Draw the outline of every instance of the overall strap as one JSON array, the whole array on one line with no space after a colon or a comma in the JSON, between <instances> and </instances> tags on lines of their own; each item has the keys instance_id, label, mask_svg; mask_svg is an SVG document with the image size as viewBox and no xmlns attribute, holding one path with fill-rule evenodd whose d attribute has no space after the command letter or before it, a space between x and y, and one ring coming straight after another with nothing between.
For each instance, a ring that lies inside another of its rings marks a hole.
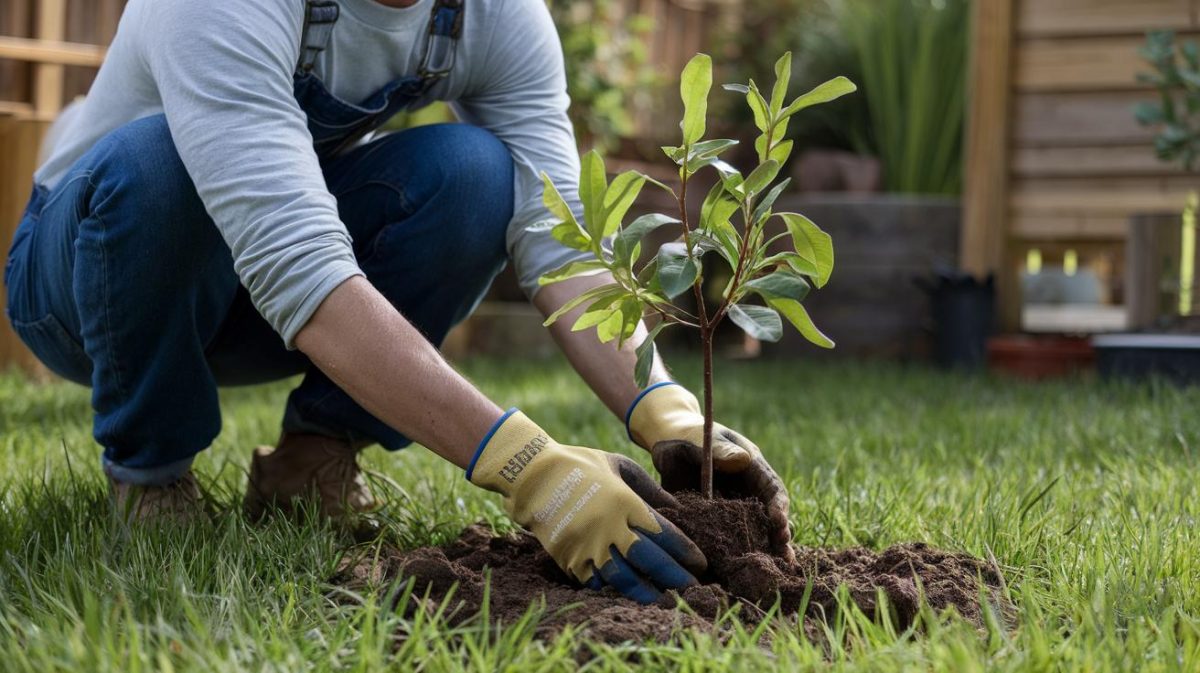
<instances>
[{"instance_id":1,"label":"overall strap","mask_svg":"<svg viewBox=\"0 0 1200 673\"><path fill-rule=\"evenodd\" d=\"M447 76L455 63L456 46L462 30L465 0L436 0L432 9L427 35L426 49L417 73L426 89L435 82Z\"/></svg>"},{"instance_id":2,"label":"overall strap","mask_svg":"<svg viewBox=\"0 0 1200 673\"><path fill-rule=\"evenodd\" d=\"M305 0L305 18L302 33L300 55L296 70L297 74L306 74L312 71L318 57L328 46L331 39L334 26L339 16L339 6L334 0Z\"/></svg>"}]
</instances>

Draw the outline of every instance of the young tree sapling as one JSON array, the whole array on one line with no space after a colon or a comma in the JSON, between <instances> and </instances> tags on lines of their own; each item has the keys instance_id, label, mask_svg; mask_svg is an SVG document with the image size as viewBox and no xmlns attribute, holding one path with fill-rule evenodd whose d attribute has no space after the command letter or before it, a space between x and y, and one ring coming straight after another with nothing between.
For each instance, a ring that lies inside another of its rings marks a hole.
<instances>
[{"instance_id":1,"label":"young tree sapling","mask_svg":"<svg viewBox=\"0 0 1200 673\"><path fill-rule=\"evenodd\" d=\"M548 228L555 239L572 248L591 253L592 259L572 262L541 277L543 285L602 271L610 272L615 282L588 290L566 303L545 321L547 327L578 306L587 305L571 329L577 331L594 327L601 342L623 342L633 336L647 309L662 318L637 349L635 376L639 386L647 385L653 359L655 337L672 324L699 330L703 357L704 432L701 484L704 495L712 497L713 341L715 330L726 317L755 339L778 341L783 333L782 316L812 343L831 349L835 344L814 325L802 303L813 286L820 288L828 281L833 267L832 239L803 214L771 210L791 179L775 180L794 144L785 138L790 117L804 109L856 91L854 83L840 76L785 104L792 60L788 52L775 65L776 80L768 99L754 82L724 85L726 90L744 95L760 133L755 143L757 166L746 176L719 157L738 142L730 139L705 139L708 96L713 82L711 57L699 53L682 70L680 88L684 109L681 145L661 148L678 167L679 191L638 171L625 171L608 183L604 160L594 149L582 157L579 194L584 216L581 224L550 179L543 173L544 203L554 217L538 226ZM677 214L650 213L625 224L623 219L647 182L669 193L678 205ZM716 307L707 307L701 289L704 276L702 257L712 251L732 272ZM716 171L718 179L703 201L697 221L690 219L686 201L690 179L706 167ZM681 228L679 240L663 246L644 267L637 269L644 235L669 224ZM766 224L776 217L786 226L783 232L767 238ZM780 239L790 239L793 249L771 254L770 249ZM694 297L694 310L674 301L690 289ZM747 303L754 294L766 305ZM733 223L735 215L740 217L740 228Z\"/></svg>"}]
</instances>

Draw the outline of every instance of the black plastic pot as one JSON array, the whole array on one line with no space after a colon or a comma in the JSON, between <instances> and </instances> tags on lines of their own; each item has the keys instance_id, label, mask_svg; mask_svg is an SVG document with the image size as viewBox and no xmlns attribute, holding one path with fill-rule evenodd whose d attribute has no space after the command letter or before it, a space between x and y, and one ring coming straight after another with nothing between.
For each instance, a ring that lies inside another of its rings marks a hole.
<instances>
[{"instance_id":1,"label":"black plastic pot","mask_svg":"<svg viewBox=\"0 0 1200 673\"><path fill-rule=\"evenodd\" d=\"M992 329L995 299L994 277L990 276L982 283L970 275L955 271L942 270L935 273L932 279L918 279L917 284L927 292L930 298L933 323L933 356L936 363L947 368L970 369L983 369L987 359L987 341Z\"/></svg>"},{"instance_id":2,"label":"black plastic pot","mask_svg":"<svg viewBox=\"0 0 1200 673\"><path fill-rule=\"evenodd\" d=\"M1114 334L1093 337L1093 346L1097 354L1097 365L1102 378L1113 379L1142 380L1155 377L1186 385L1200 383L1200 335L1176 334L1137 333L1133 334Z\"/></svg>"}]
</instances>

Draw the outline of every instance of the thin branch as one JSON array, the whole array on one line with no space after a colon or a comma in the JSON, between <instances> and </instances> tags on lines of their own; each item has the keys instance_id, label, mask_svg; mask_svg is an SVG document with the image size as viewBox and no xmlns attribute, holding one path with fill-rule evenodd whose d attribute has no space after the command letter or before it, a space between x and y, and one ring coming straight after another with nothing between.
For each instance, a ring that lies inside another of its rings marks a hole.
<instances>
[{"instance_id":1,"label":"thin branch","mask_svg":"<svg viewBox=\"0 0 1200 673\"><path fill-rule=\"evenodd\" d=\"M676 324L682 325L694 328L699 328L700 326L695 323L678 317L663 310L658 306L651 304L650 306L657 314L661 316L663 320Z\"/></svg>"}]
</instances>

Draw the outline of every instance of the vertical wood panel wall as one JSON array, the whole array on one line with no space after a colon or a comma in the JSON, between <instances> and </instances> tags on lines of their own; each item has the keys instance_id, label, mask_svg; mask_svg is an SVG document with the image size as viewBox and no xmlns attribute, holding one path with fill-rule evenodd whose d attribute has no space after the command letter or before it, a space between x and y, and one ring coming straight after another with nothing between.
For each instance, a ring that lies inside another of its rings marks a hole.
<instances>
[{"instance_id":1,"label":"vertical wood panel wall","mask_svg":"<svg viewBox=\"0 0 1200 673\"><path fill-rule=\"evenodd\" d=\"M1025 242L1092 244L1123 241L1134 213L1181 211L1188 192L1200 185L1200 180L1156 159L1152 144L1153 130L1138 126L1132 109L1137 102L1153 99L1154 93L1136 81L1136 74L1149 69L1138 53L1148 31L1171 28L1189 38L1200 31L1200 0L979 0L978 18L1011 12L1008 55L995 53L995 40L974 40L975 80L982 76L1002 77L1002 81L973 82L988 98L974 100L971 115L974 133L985 135L968 153L968 209L964 260L987 260L981 266L1001 272L1003 286L1014 287L1015 261L1011 252ZM1004 297L1006 326L1013 329L1018 297L1011 291ZM1006 228L1003 237L985 236L984 232L995 225ZM988 134L1002 133L1003 143L985 141ZM1005 166L1003 175L994 180L997 163ZM1008 253L994 249L998 245L1006 246ZM1006 155L995 157L998 146Z\"/></svg>"}]
</instances>

